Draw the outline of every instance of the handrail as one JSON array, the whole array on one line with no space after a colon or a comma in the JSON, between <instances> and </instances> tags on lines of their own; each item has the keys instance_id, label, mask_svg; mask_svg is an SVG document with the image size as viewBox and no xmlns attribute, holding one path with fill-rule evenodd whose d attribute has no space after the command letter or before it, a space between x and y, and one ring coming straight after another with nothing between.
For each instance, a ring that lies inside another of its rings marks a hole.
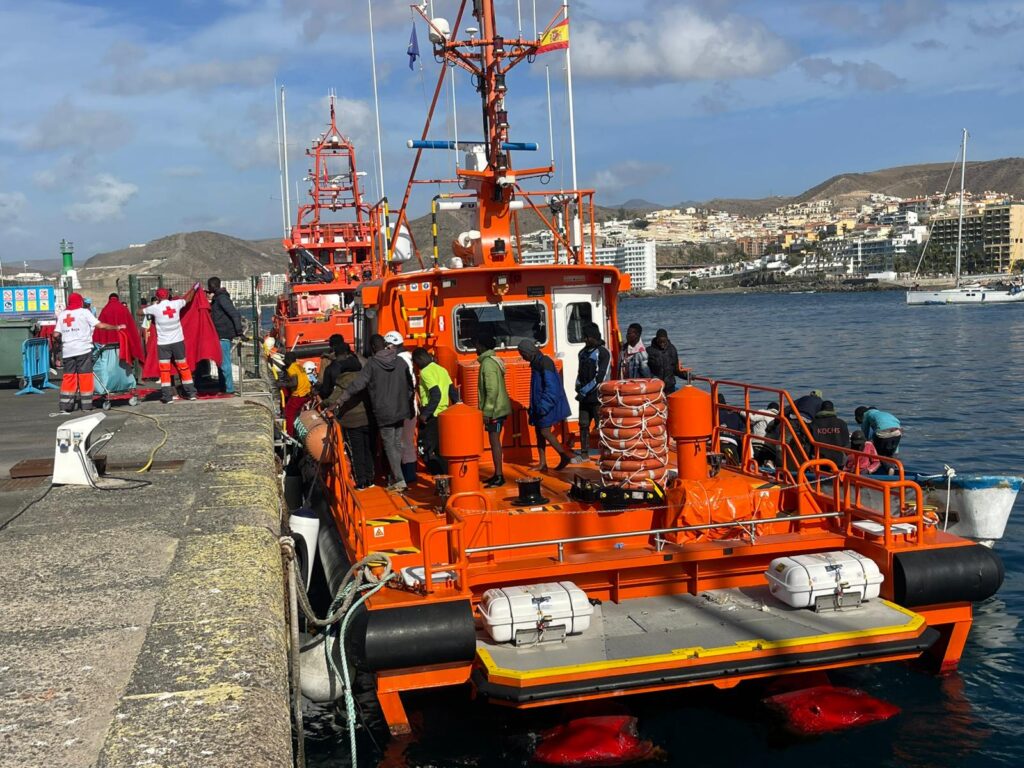
<instances>
[{"instance_id":1,"label":"handrail","mask_svg":"<svg viewBox=\"0 0 1024 768\"><path fill-rule=\"evenodd\" d=\"M845 516L844 512L830 512L807 515L796 515L771 518L755 518L717 523L701 524L677 527L650 529L640 531L597 534L587 536L571 537L468 548L464 550L467 555L496 551L502 551L544 546L559 546L559 563L563 555L562 547L567 544L614 539L636 538L642 536L656 536L664 534L724 528L734 528L755 527L759 525L817 519L839 518ZM657 551L661 551L662 542L658 542Z\"/></svg>"},{"instance_id":2,"label":"handrail","mask_svg":"<svg viewBox=\"0 0 1024 768\"><path fill-rule=\"evenodd\" d=\"M746 430L743 434L723 427L720 428L738 436L749 434L754 439L765 441L766 437L752 435L750 431L750 415L771 416L794 436L794 445L800 449L794 452L799 460L801 455L806 460L821 458L821 451L839 452L848 457L854 456L859 458L869 455L849 448L821 443L815 440L806 422L800 417L794 401L788 391L783 389L724 379L717 380L704 376L692 376L692 380L705 381L711 388L711 395L715 404L714 421L715 426L719 427L718 413L719 409L737 413L744 418ZM758 391L773 394L778 398L779 412L775 413L750 406L750 391ZM731 403L717 404L718 388L721 386L740 388L744 393L744 402L742 407ZM906 480L905 471L901 461L894 458L876 455L872 456L882 464L893 467L900 480ZM805 446L809 446L815 449L815 456L808 455ZM854 474L860 474L859 465L855 465ZM787 414L797 414L797 418L786 418Z\"/></svg>"},{"instance_id":3,"label":"handrail","mask_svg":"<svg viewBox=\"0 0 1024 768\"><path fill-rule=\"evenodd\" d=\"M424 588L426 593L430 595L433 591L433 570L450 570L455 571L457 578L457 584L460 590L466 587L466 565L465 558L468 550L463 550L462 543L463 522L438 525L429 529L423 534L421 542L421 553L423 557L424 573ZM452 551L458 553L458 557L455 561L443 563L431 563L429 542L437 534L443 532L450 532L456 534L455 541L449 536L448 547L449 551L448 558L452 557Z\"/></svg>"},{"instance_id":4,"label":"handrail","mask_svg":"<svg viewBox=\"0 0 1024 768\"><path fill-rule=\"evenodd\" d=\"M463 516L459 514L458 509L455 505L454 502L463 498L473 498L482 501L485 514L493 510L490 499L481 491L466 491L455 493L448 498L446 504L446 510L450 516L459 522L465 522Z\"/></svg>"},{"instance_id":5,"label":"handrail","mask_svg":"<svg viewBox=\"0 0 1024 768\"><path fill-rule=\"evenodd\" d=\"M855 510L858 518L879 521L883 526L884 545L889 548L893 545L892 526L895 522L916 524L916 537L917 547L923 544L924 510L923 491L917 482L906 480L877 480L867 476L842 473L843 495L844 504L847 508L847 535L853 532L853 515ZM882 499L882 512L860 506L860 491L863 487L880 491ZM911 491L915 499L914 513L905 514L911 505L904 504L906 491ZM899 491L900 502L898 515L893 514L892 501L893 491ZM855 489L855 498L851 499L849 493Z\"/></svg>"}]
</instances>

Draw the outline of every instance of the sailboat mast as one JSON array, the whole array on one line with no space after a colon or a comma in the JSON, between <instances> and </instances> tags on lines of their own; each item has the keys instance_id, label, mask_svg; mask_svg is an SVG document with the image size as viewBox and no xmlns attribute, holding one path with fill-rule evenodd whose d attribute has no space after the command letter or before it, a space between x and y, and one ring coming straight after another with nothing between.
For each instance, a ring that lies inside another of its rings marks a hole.
<instances>
[{"instance_id":1,"label":"sailboat mast","mask_svg":"<svg viewBox=\"0 0 1024 768\"><path fill-rule=\"evenodd\" d=\"M966 154L968 134L967 129L963 128L962 147L961 186L959 205L959 212L958 233L956 255L955 271L956 279L956 287L960 286L963 220L964 212L965 178L966 158Z\"/></svg>"}]
</instances>

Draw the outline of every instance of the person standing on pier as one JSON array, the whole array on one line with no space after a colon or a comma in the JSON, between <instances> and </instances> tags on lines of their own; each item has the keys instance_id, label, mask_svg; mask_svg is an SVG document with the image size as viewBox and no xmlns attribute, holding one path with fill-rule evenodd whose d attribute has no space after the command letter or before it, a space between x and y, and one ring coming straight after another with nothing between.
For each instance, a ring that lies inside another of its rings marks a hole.
<instances>
[{"instance_id":1,"label":"person standing on pier","mask_svg":"<svg viewBox=\"0 0 1024 768\"><path fill-rule=\"evenodd\" d=\"M221 287L221 279L215 276L207 280L207 290L210 295L211 318L218 337L221 349L221 359L218 367L220 388L226 394L234 394L233 372L231 358L232 341L242 335L242 323L240 314L234 305L227 290Z\"/></svg>"},{"instance_id":2,"label":"person standing on pier","mask_svg":"<svg viewBox=\"0 0 1024 768\"><path fill-rule=\"evenodd\" d=\"M173 362L180 377L187 400L197 400L197 393L186 355L184 337L181 321L181 311L190 304L200 284L197 282L183 298L171 298L170 291L165 288L158 288L155 295L156 301L147 306L144 312L151 319L156 332L161 388L161 401L166 404L172 402L174 393L171 383L171 366Z\"/></svg>"},{"instance_id":3,"label":"person standing on pier","mask_svg":"<svg viewBox=\"0 0 1024 768\"><path fill-rule=\"evenodd\" d=\"M63 375L59 397L60 410L64 413L74 412L76 396L80 399L81 411L91 411L93 407L93 333L96 328L115 331L123 330L125 325L102 323L84 305L83 297L76 292L68 296L67 308L58 313L55 334L60 334L63 363Z\"/></svg>"}]
</instances>

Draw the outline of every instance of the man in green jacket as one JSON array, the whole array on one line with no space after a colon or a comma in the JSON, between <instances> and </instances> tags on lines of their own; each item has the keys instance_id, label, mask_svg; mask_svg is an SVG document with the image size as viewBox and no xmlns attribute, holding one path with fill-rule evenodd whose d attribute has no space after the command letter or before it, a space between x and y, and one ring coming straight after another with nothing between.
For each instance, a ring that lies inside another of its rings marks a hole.
<instances>
[{"instance_id":1,"label":"man in green jacket","mask_svg":"<svg viewBox=\"0 0 1024 768\"><path fill-rule=\"evenodd\" d=\"M433 475L447 472L447 464L439 453L439 431L438 418L453 401L454 389L452 380L447 370L436 363L432 355L422 348L416 348L412 353L412 359L418 375L420 439L423 449L424 464Z\"/></svg>"},{"instance_id":2,"label":"man in green jacket","mask_svg":"<svg viewBox=\"0 0 1024 768\"><path fill-rule=\"evenodd\" d=\"M501 432L505 420L511 413L511 403L507 393L504 363L494 353L495 341L490 335L479 335L475 341L479 366L478 389L478 407L482 412L491 450L494 467L494 475L482 484L486 487L498 487L504 485L502 457Z\"/></svg>"}]
</instances>

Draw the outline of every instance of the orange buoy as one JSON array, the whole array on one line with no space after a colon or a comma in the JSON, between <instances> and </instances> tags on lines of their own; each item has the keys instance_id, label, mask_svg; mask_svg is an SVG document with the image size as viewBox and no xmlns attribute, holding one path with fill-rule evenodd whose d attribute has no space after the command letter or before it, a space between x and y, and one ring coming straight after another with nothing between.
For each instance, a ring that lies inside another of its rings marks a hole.
<instances>
[{"instance_id":1,"label":"orange buoy","mask_svg":"<svg viewBox=\"0 0 1024 768\"><path fill-rule=\"evenodd\" d=\"M310 409L300 413L295 422L295 435L303 444L307 452L316 462L325 463L329 460L329 453L327 449L327 436L329 425L316 410Z\"/></svg>"}]
</instances>

